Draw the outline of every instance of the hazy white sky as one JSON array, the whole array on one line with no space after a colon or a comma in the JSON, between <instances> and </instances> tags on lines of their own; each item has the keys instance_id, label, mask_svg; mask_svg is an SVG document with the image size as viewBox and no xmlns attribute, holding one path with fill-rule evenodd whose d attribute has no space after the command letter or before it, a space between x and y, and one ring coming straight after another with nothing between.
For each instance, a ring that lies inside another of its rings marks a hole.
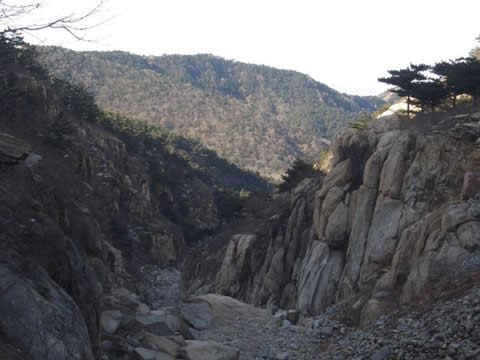
<instances>
[{"instance_id":1,"label":"hazy white sky","mask_svg":"<svg viewBox=\"0 0 480 360\"><path fill-rule=\"evenodd\" d=\"M90 30L88 37L96 41L90 43L78 42L59 33L45 33L40 36L48 44L55 44L78 50L122 50L145 55L210 53L229 59L299 71L342 92L363 95L377 94L387 88L375 79L386 75L386 70L404 67L411 63L429 63L464 56L478 43L474 40L480 33L480 0L310 0L107 0L104 9L96 19L113 18L104 25ZM37 16L52 17L93 6L98 0L43 0L43 14Z\"/></svg>"}]
</instances>

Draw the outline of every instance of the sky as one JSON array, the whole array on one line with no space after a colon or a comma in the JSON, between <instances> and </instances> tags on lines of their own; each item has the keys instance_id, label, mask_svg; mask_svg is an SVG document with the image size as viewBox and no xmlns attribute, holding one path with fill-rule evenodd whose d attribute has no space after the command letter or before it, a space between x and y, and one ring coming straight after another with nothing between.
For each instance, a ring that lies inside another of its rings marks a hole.
<instances>
[{"instance_id":1,"label":"sky","mask_svg":"<svg viewBox=\"0 0 480 360\"><path fill-rule=\"evenodd\" d=\"M90 42L78 41L60 31L36 33L28 41L51 45L58 45L77 50L121 50L142 55L186 54L209 53L231 60L264 65L301 72L341 92L358 95L375 95L387 89L386 85L378 82L376 78L388 75L387 70L404 68L411 63L432 63L468 55L469 51L478 44L476 37L480 35L480 0L328 0L134 0L106 0L102 10L85 25L100 24L85 33ZM43 0L41 8L22 21L41 21L73 13L79 14L95 5L99 0Z\"/></svg>"}]
</instances>

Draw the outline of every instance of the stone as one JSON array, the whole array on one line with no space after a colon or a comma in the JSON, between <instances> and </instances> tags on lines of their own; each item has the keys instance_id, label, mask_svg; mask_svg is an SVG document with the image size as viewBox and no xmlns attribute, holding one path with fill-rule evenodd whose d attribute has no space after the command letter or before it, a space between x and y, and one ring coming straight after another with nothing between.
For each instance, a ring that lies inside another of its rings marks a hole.
<instances>
[{"instance_id":1,"label":"stone","mask_svg":"<svg viewBox=\"0 0 480 360\"><path fill-rule=\"evenodd\" d=\"M110 334L114 334L119 327L124 314L117 310L109 310L107 311L102 312L101 317L101 324L102 328L106 333Z\"/></svg>"},{"instance_id":2,"label":"stone","mask_svg":"<svg viewBox=\"0 0 480 360\"><path fill-rule=\"evenodd\" d=\"M145 330L153 334L160 336L169 336L174 335L174 331L168 327L165 321L165 314L157 315L151 313L147 315L125 316L121 323L121 327L128 330L133 331Z\"/></svg>"},{"instance_id":3,"label":"stone","mask_svg":"<svg viewBox=\"0 0 480 360\"><path fill-rule=\"evenodd\" d=\"M287 329L291 327L292 325L292 323L288 320L283 320L280 327L282 329Z\"/></svg>"},{"instance_id":4,"label":"stone","mask_svg":"<svg viewBox=\"0 0 480 360\"><path fill-rule=\"evenodd\" d=\"M17 163L21 160L25 159L31 151L30 145L23 141L17 138L6 133L0 132L0 163L9 163L13 164Z\"/></svg>"},{"instance_id":5,"label":"stone","mask_svg":"<svg viewBox=\"0 0 480 360\"><path fill-rule=\"evenodd\" d=\"M214 342L210 341L200 341L192 340L187 342L186 346L183 348L184 356L185 360L239 360L240 351L235 348Z\"/></svg>"},{"instance_id":6,"label":"stone","mask_svg":"<svg viewBox=\"0 0 480 360\"><path fill-rule=\"evenodd\" d=\"M465 200L470 198L474 196L478 193L480 192L480 173L478 172L466 172L464 176L464 179L460 198L462 199L460 200Z\"/></svg>"},{"instance_id":7,"label":"stone","mask_svg":"<svg viewBox=\"0 0 480 360\"><path fill-rule=\"evenodd\" d=\"M274 314L274 318L280 320L286 320L287 318L287 311L283 310L279 310Z\"/></svg>"},{"instance_id":8,"label":"stone","mask_svg":"<svg viewBox=\"0 0 480 360\"><path fill-rule=\"evenodd\" d=\"M43 158L41 155L30 153L24 161L24 165L28 167L33 167L37 165Z\"/></svg>"},{"instance_id":9,"label":"stone","mask_svg":"<svg viewBox=\"0 0 480 360\"><path fill-rule=\"evenodd\" d=\"M170 355L175 358L179 354L180 350L180 345L168 337L155 335L156 334L146 333L141 341L144 346L148 348L156 350Z\"/></svg>"},{"instance_id":10,"label":"stone","mask_svg":"<svg viewBox=\"0 0 480 360\"><path fill-rule=\"evenodd\" d=\"M181 306L181 318L197 330L202 330L230 324L238 319L251 320L258 319L269 320L273 318L266 310L257 308L239 301L230 297L214 294L207 294L187 299Z\"/></svg>"},{"instance_id":11,"label":"stone","mask_svg":"<svg viewBox=\"0 0 480 360\"><path fill-rule=\"evenodd\" d=\"M35 281L26 277L29 273L16 273L13 258L9 265L0 262L0 288L2 292L0 299L0 307L1 311L0 326L2 332L7 331L9 341L15 343L17 347L24 350L29 359L36 360L45 360L47 355L49 360L75 359L94 360L90 343L89 332L84 319L78 307L69 295L52 280L43 268L32 265L31 275ZM83 355L79 357L66 356L65 354L75 354L76 352Z\"/></svg>"},{"instance_id":12,"label":"stone","mask_svg":"<svg viewBox=\"0 0 480 360\"><path fill-rule=\"evenodd\" d=\"M298 310L292 309L290 310L288 310L286 314L286 319L290 321L293 325L297 324L300 316L300 312Z\"/></svg>"},{"instance_id":13,"label":"stone","mask_svg":"<svg viewBox=\"0 0 480 360\"><path fill-rule=\"evenodd\" d=\"M149 306L143 303L141 303L136 309L136 313L142 315L146 315L151 311Z\"/></svg>"},{"instance_id":14,"label":"stone","mask_svg":"<svg viewBox=\"0 0 480 360\"><path fill-rule=\"evenodd\" d=\"M270 346L266 346L258 355L257 358L264 359L272 360L276 358L274 354L274 352Z\"/></svg>"},{"instance_id":15,"label":"stone","mask_svg":"<svg viewBox=\"0 0 480 360\"><path fill-rule=\"evenodd\" d=\"M391 347L387 346L385 346L375 351L375 352L370 358L370 360L386 360L390 359L391 353L392 355L392 351Z\"/></svg>"},{"instance_id":16,"label":"stone","mask_svg":"<svg viewBox=\"0 0 480 360\"><path fill-rule=\"evenodd\" d=\"M333 328L330 326L319 327L318 331L321 335L330 336L333 334Z\"/></svg>"}]
</instances>

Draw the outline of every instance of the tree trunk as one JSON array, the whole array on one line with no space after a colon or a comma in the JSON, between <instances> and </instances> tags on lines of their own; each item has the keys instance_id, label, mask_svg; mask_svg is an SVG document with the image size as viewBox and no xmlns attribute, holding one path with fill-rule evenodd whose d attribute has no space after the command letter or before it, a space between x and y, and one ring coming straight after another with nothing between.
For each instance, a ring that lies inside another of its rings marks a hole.
<instances>
[{"instance_id":1,"label":"tree trunk","mask_svg":"<svg viewBox=\"0 0 480 360\"><path fill-rule=\"evenodd\" d=\"M407 119L410 119L410 96L407 96Z\"/></svg>"}]
</instances>

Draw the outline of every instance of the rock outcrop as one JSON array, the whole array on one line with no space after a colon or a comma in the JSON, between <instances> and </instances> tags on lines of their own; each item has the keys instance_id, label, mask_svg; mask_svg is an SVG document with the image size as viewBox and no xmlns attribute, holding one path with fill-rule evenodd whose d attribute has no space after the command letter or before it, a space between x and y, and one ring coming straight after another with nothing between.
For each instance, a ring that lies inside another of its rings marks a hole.
<instances>
[{"instance_id":1,"label":"rock outcrop","mask_svg":"<svg viewBox=\"0 0 480 360\"><path fill-rule=\"evenodd\" d=\"M227 190L221 193L214 188L215 181L205 172L191 166L179 150L159 140L143 138L118 129L112 129L100 123L101 113L90 98L73 86L45 76L34 66L22 67L21 62L9 68L2 62L0 112L0 350L6 349L7 356L52 360L101 358L101 343L105 334L114 334L124 320L113 308L109 314L102 311L104 295L119 287L136 291L147 306L158 307L162 302L153 285L159 276L144 271L151 263L158 267L178 266L183 259L186 242L194 242L217 229L223 220L219 207ZM216 173L226 168L219 158L219 169L206 159L204 165L213 166ZM131 321L154 327L145 316ZM151 333L162 332L160 324ZM2 49L2 61L8 62L5 54Z\"/></svg>"},{"instance_id":2,"label":"rock outcrop","mask_svg":"<svg viewBox=\"0 0 480 360\"><path fill-rule=\"evenodd\" d=\"M393 115L380 118L366 131L347 130L333 145L333 169L323 178L306 180L289 194L290 206L252 231L234 235L227 247L215 284L218 292L243 299L254 304L299 309L305 314L319 314L329 306L338 302L348 303L353 318L366 324L402 305L426 305L443 294L463 284L478 281L480 273L480 193L478 173L480 169L480 153L475 144L479 134L472 132L475 113L462 116L463 126L458 117L445 120L437 131L435 123L429 128L423 124L419 129L415 123L404 124ZM464 132L457 131L466 127L469 131ZM456 124L454 132L448 130Z\"/></svg>"}]
</instances>

